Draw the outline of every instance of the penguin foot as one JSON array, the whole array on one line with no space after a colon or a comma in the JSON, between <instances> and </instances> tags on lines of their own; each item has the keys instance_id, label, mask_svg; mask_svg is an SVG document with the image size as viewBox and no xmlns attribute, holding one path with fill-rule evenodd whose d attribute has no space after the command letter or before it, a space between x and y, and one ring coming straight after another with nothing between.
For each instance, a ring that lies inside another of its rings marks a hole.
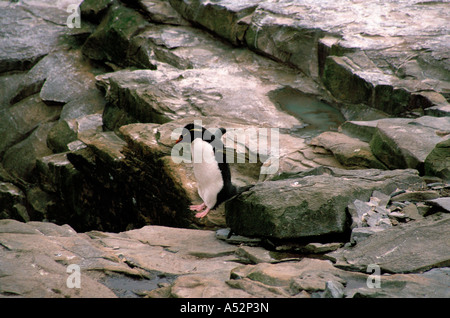
<instances>
[{"instance_id":1,"label":"penguin foot","mask_svg":"<svg viewBox=\"0 0 450 318\"><path fill-rule=\"evenodd\" d=\"M211 208L208 208L202 212L197 213L197 214L194 216L198 218L202 218L204 217L209 213L210 209Z\"/></svg>"},{"instance_id":2,"label":"penguin foot","mask_svg":"<svg viewBox=\"0 0 450 318\"><path fill-rule=\"evenodd\" d=\"M206 205L207 204L203 203L199 205L191 205L190 208L191 211L197 211L199 212L203 210L206 206Z\"/></svg>"}]
</instances>

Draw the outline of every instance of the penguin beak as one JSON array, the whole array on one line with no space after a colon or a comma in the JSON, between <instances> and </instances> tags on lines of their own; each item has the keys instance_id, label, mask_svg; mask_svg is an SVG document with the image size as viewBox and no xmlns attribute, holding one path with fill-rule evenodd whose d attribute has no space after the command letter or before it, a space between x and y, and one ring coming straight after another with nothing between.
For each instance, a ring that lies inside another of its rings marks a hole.
<instances>
[{"instance_id":1,"label":"penguin beak","mask_svg":"<svg viewBox=\"0 0 450 318\"><path fill-rule=\"evenodd\" d=\"M176 140L175 144L177 144L183 140L183 136L182 135Z\"/></svg>"}]
</instances>

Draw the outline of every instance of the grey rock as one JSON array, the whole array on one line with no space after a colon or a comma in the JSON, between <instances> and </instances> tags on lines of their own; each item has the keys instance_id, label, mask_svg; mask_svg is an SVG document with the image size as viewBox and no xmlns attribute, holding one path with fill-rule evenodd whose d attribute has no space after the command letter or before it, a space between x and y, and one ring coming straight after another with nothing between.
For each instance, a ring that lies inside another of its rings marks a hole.
<instances>
[{"instance_id":1,"label":"grey rock","mask_svg":"<svg viewBox=\"0 0 450 318\"><path fill-rule=\"evenodd\" d=\"M385 228L374 226L372 227L359 227L352 229L350 240L351 244L357 244L368 238L370 236L374 234L382 231L386 229Z\"/></svg>"},{"instance_id":2,"label":"grey rock","mask_svg":"<svg viewBox=\"0 0 450 318\"><path fill-rule=\"evenodd\" d=\"M47 147L47 135L54 125L54 123L43 123L35 130L27 138L8 149L3 158L3 165L5 169L15 176L30 181L35 178L33 171L36 165L36 160L41 157L49 155L53 152Z\"/></svg>"},{"instance_id":3,"label":"grey rock","mask_svg":"<svg viewBox=\"0 0 450 318\"><path fill-rule=\"evenodd\" d=\"M391 197L390 196L383 193L377 190L376 190L372 193L372 197L376 198L378 201L378 206L381 207L385 208L388 204L391 199Z\"/></svg>"},{"instance_id":4,"label":"grey rock","mask_svg":"<svg viewBox=\"0 0 450 318\"><path fill-rule=\"evenodd\" d=\"M224 241L230 244L242 244L250 246L255 246L260 244L262 239L258 238L253 238L247 237L240 235L235 235L231 233L229 229L220 229L216 231L216 238Z\"/></svg>"},{"instance_id":5,"label":"grey rock","mask_svg":"<svg viewBox=\"0 0 450 318\"><path fill-rule=\"evenodd\" d=\"M386 166L375 157L371 151L369 144L358 139L347 136L341 133L328 131L321 134L311 140L311 144L323 147L330 150L340 163L345 166L369 168L386 169Z\"/></svg>"},{"instance_id":6,"label":"grey rock","mask_svg":"<svg viewBox=\"0 0 450 318\"><path fill-rule=\"evenodd\" d=\"M431 204L431 205L440 209L444 211L445 212L450 212L450 198L448 197L440 197L442 198L431 199L433 200L428 200L427 203Z\"/></svg>"},{"instance_id":7,"label":"grey rock","mask_svg":"<svg viewBox=\"0 0 450 318\"><path fill-rule=\"evenodd\" d=\"M243 43L248 26L245 22L245 18L252 14L260 0L248 0L237 3L233 1L226 0L213 3L202 0L191 1L181 0L170 0L170 4L186 19L200 25L236 45ZM211 18L213 15L215 18Z\"/></svg>"},{"instance_id":8,"label":"grey rock","mask_svg":"<svg viewBox=\"0 0 450 318\"><path fill-rule=\"evenodd\" d=\"M397 195L391 197L393 198L390 198L394 201L414 201L414 202L434 199L439 197L439 193L437 191L431 190L424 190L420 191L406 191Z\"/></svg>"},{"instance_id":9,"label":"grey rock","mask_svg":"<svg viewBox=\"0 0 450 318\"><path fill-rule=\"evenodd\" d=\"M99 23L101 20L102 15L104 15L109 7L114 1L112 0L102 0L98 1L92 0L84 0L80 5L80 11L82 19L85 20L83 19L89 20L95 23Z\"/></svg>"},{"instance_id":10,"label":"grey rock","mask_svg":"<svg viewBox=\"0 0 450 318\"><path fill-rule=\"evenodd\" d=\"M61 111L61 107L49 106L42 102L38 95L33 95L8 108L0 110L0 112L2 119L2 124L0 127L0 154L2 154L12 146L22 141L41 124L53 121L58 118Z\"/></svg>"},{"instance_id":11,"label":"grey rock","mask_svg":"<svg viewBox=\"0 0 450 318\"><path fill-rule=\"evenodd\" d=\"M429 154L426 158L424 164L425 174L434 175L439 177L446 181L450 181L450 139L447 139L438 143L435 147Z\"/></svg>"},{"instance_id":12,"label":"grey rock","mask_svg":"<svg viewBox=\"0 0 450 318\"><path fill-rule=\"evenodd\" d=\"M151 22L158 23L174 25L190 25L171 5L169 0L139 0L138 3L143 9Z\"/></svg>"},{"instance_id":13,"label":"grey rock","mask_svg":"<svg viewBox=\"0 0 450 318\"><path fill-rule=\"evenodd\" d=\"M57 25L35 16L24 7L3 2L1 6L0 20L2 32L0 39L1 43L0 58L0 72L5 72L17 70L28 70L43 57L55 49L58 45L58 38L66 32L65 26ZM56 10L60 12L63 10Z\"/></svg>"},{"instance_id":14,"label":"grey rock","mask_svg":"<svg viewBox=\"0 0 450 318\"><path fill-rule=\"evenodd\" d=\"M89 37L84 44L82 50L85 55L94 60L111 62L120 65L125 66L129 65L128 54L131 38L139 31L150 24L145 19L145 18L136 11L130 8L117 4L113 4L108 7L102 22Z\"/></svg>"},{"instance_id":15,"label":"grey rock","mask_svg":"<svg viewBox=\"0 0 450 318\"><path fill-rule=\"evenodd\" d=\"M417 220L423 218L423 216L419 214L419 212L415 204L411 203L402 209L402 211L405 216L413 220Z\"/></svg>"},{"instance_id":16,"label":"grey rock","mask_svg":"<svg viewBox=\"0 0 450 318\"><path fill-rule=\"evenodd\" d=\"M13 184L6 182L0 182L0 206L2 207L0 213L0 217L3 219L14 218L23 221L29 221L29 216L24 206L26 199L24 194L22 190Z\"/></svg>"},{"instance_id":17,"label":"grey rock","mask_svg":"<svg viewBox=\"0 0 450 318\"><path fill-rule=\"evenodd\" d=\"M282 238L293 238L338 233L343 233L347 228L347 220L346 207L356 199L363 200L368 200L375 189L384 189L383 191L389 192L398 186L407 186L418 185L422 183L414 172L410 170L398 171L382 171L374 169L353 171L346 171L332 168L329 173L296 178L259 183L233 200L226 203L226 217L228 226L237 234L252 236L264 236Z\"/></svg>"},{"instance_id":18,"label":"grey rock","mask_svg":"<svg viewBox=\"0 0 450 318\"><path fill-rule=\"evenodd\" d=\"M358 199L348 205L347 208L352 218L352 223L351 228L359 227L363 227L363 216L373 209L373 208L366 203Z\"/></svg>"},{"instance_id":19,"label":"grey rock","mask_svg":"<svg viewBox=\"0 0 450 318\"><path fill-rule=\"evenodd\" d=\"M325 290L322 296L324 298L343 298L344 296L344 286L341 282L337 281L330 281L326 282Z\"/></svg>"},{"instance_id":20,"label":"grey rock","mask_svg":"<svg viewBox=\"0 0 450 318\"><path fill-rule=\"evenodd\" d=\"M393 227L372 235L370 237L350 248L340 250L328 254L337 259L337 266L344 268L352 268L356 270L364 271L369 264L376 264L380 266L381 270L390 273L403 273L422 272L435 267L443 267L448 266L450 259L450 248L448 244L449 238L450 216L447 214L435 214L422 219Z\"/></svg>"},{"instance_id":21,"label":"grey rock","mask_svg":"<svg viewBox=\"0 0 450 318\"><path fill-rule=\"evenodd\" d=\"M297 119L278 110L267 95L274 86L265 84L257 78L252 76L242 77L224 70L210 69L198 69L181 71L171 67L165 66L155 71L143 70L129 71L125 70L99 76L97 78L101 85L105 87L108 92L107 99L117 102L117 106L125 110L141 122L148 122L165 123L169 121L192 116L218 116L233 121L240 122L244 119L249 123L256 125L270 125L270 127L284 127L299 124ZM120 95L120 100L116 97Z\"/></svg>"},{"instance_id":22,"label":"grey rock","mask_svg":"<svg viewBox=\"0 0 450 318\"><path fill-rule=\"evenodd\" d=\"M434 118L435 117L424 116L412 121L405 125L393 125L388 123L384 123L383 120L378 121L376 131L370 143L371 149L376 157L391 169L402 168L412 168L419 169L423 174L424 168L424 161L437 144L445 139L437 135L436 132L441 127L450 127L450 117Z\"/></svg>"}]
</instances>

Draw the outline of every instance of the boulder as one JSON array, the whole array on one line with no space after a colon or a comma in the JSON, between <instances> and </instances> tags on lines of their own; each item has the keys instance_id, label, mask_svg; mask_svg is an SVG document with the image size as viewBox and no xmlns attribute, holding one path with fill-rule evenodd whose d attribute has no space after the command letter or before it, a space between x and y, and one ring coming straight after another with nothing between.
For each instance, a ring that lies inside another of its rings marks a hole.
<instances>
[{"instance_id":1,"label":"boulder","mask_svg":"<svg viewBox=\"0 0 450 318\"><path fill-rule=\"evenodd\" d=\"M450 181L450 138L437 143L435 146L425 159L424 164L424 171L426 175L434 175L439 177L448 182Z\"/></svg>"},{"instance_id":2,"label":"boulder","mask_svg":"<svg viewBox=\"0 0 450 318\"><path fill-rule=\"evenodd\" d=\"M4 168L11 174L16 177L26 180L32 181L36 178L33 172L38 158L52 154L52 151L47 146L47 135L54 125L51 121L50 123L43 123L32 132L27 138L8 149L4 154L3 163Z\"/></svg>"},{"instance_id":3,"label":"boulder","mask_svg":"<svg viewBox=\"0 0 450 318\"><path fill-rule=\"evenodd\" d=\"M65 26L55 24L40 18L22 6L15 4L11 5L5 2L1 4L1 11L0 15L2 34L0 38L1 43L0 58L0 73L17 70L28 70L42 58L55 49L58 45L58 38L67 31ZM55 10L60 12L63 10Z\"/></svg>"},{"instance_id":4,"label":"boulder","mask_svg":"<svg viewBox=\"0 0 450 318\"><path fill-rule=\"evenodd\" d=\"M102 131L103 123L101 114L91 114L93 115L88 115L69 120L60 119L50 131L47 137L47 143L49 148L56 153L69 151L69 144L90 134L94 134Z\"/></svg>"},{"instance_id":5,"label":"boulder","mask_svg":"<svg viewBox=\"0 0 450 318\"><path fill-rule=\"evenodd\" d=\"M0 125L0 156L12 146L23 140L41 124L54 121L61 114L61 108L56 106L49 106L42 102L39 96L35 94L15 104L11 107L0 110L0 114L2 118L2 125Z\"/></svg>"},{"instance_id":6,"label":"boulder","mask_svg":"<svg viewBox=\"0 0 450 318\"><path fill-rule=\"evenodd\" d=\"M415 221L399 225L371 235L362 242L358 242L355 246L338 250L329 254L332 258L333 256L337 262L337 266L341 268L351 268L355 270L365 271L368 265L373 264L378 264L383 272L394 273L402 273L423 272L435 267L442 267L449 266L450 260L450 251L448 243L449 239L450 216L447 214L435 214Z\"/></svg>"},{"instance_id":7,"label":"boulder","mask_svg":"<svg viewBox=\"0 0 450 318\"><path fill-rule=\"evenodd\" d=\"M437 135L437 131L443 127L450 127L450 117L441 117L437 118L428 116L424 116L411 121L406 124L398 125L393 125L380 119L376 127L376 131L373 136L370 143L372 151L376 157L391 169L406 168L411 168L418 169L422 174L424 171L424 164L425 160L438 143L439 143L449 138Z\"/></svg>"},{"instance_id":8,"label":"boulder","mask_svg":"<svg viewBox=\"0 0 450 318\"><path fill-rule=\"evenodd\" d=\"M367 201L375 189L390 194L395 188L421 187L423 182L414 170L404 170L384 171L375 169L348 171L335 168L323 168L292 175L290 178L259 183L249 190L226 204L226 218L228 226L236 233L247 236L257 236L270 237L282 239L346 233L349 227L346 206L356 199Z\"/></svg>"},{"instance_id":9,"label":"boulder","mask_svg":"<svg viewBox=\"0 0 450 318\"><path fill-rule=\"evenodd\" d=\"M129 64L128 54L131 38L138 32L149 24L144 17L135 10L115 3L108 6L107 11L100 24L84 43L82 49L83 54L93 60L111 62L118 65L125 66Z\"/></svg>"},{"instance_id":10,"label":"boulder","mask_svg":"<svg viewBox=\"0 0 450 318\"><path fill-rule=\"evenodd\" d=\"M350 137L338 132L325 132L311 140L311 144L314 145L323 147L331 151L338 161L344 166L386 169L386 166L377 159L373 154L368 143L355 138Z\"/></svg>"},{"instance_id":11,"label":"boulder","mask_svg":"<svg viewBox=\"0 0 450 318\"><path fill-rule=\"evenodd\" d=\"M55 103L64 104L75 98L79 98L80 93L82 94L89 89L95 89L94 84L94 77L87 69L87 63L83 59L80 50L59 50L49 54L43 58L23 77L15 94L11 101L12 105L17 102L30 95L40 92L40 96L43 101L50 104Z\"/></svg>"}]
</instances>

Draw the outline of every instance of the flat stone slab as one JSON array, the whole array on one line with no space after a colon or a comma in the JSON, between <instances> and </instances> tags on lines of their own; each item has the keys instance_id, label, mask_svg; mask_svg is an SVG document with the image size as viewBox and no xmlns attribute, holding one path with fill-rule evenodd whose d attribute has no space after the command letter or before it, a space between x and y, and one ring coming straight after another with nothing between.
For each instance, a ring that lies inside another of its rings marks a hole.
<instances>
[{"instance_id":1,"label":"flat stone slab","mask_svg":"<svg viewBox=\"0 0 450 318\"><path fill-rule=\"evenodd\" d=\"M403 273L422 272L435 267L444 267L450 265L450 215L446 214L437 214L419 220L387 229L381 232L375 233L363 241L357 243L354 247L340 250L329 254L338 260L337 265L343 268L352 268L358 270L365 271L370 264L378 264L383 272L394 273Z\"/></svg>"},{"instance_id":2,"label":"flat stone slab","mask_svg":"<svg viewBox=\"0 0 450 318\"><path fill-rule=\"evenodd\" d=\"M389 193L397 188L419 186L422 182L415 170L402 170L386 171L375 169L356 170L352 171L333 168L324 168L302 173L295 177L295 175L285 179L265 182L256 184L253 188L226 203L226 211L227 225L238 234L246 236L261 236L278 238L282 239L344 233L347 228L347 206L356 199L367 201L375 189Z\"/></svg>"}]
</instances>

